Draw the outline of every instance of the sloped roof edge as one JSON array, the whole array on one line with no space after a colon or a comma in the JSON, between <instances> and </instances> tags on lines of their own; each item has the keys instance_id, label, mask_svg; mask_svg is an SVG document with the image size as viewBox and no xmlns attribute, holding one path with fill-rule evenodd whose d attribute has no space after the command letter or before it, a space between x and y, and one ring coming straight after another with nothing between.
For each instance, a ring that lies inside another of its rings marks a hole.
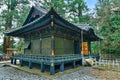
<instances>
[{"instance_id":1,"label":"sloped roof edge","mask_svg":"<svg viewBox=\"0 0 120 80\"><path fill-rule=\"evenodd\" d=\"M8 30L3 32L9 36L15 36L17 34L18 36L19 33L23 33L23 32L31 30L36 28L40 26L36 26L34 25L39 23L40 24L38 25L43 24L39 22L44 19L44 23L46 18L48 19L49 18L50 20L51 16L49 15L55 15L57 20L60 19L59 21L60 21L64 24L68 26L64 26L71 29L72 30L74 30L80 32L81 30L85 31L89 31L92 30L92 34L95 38L96 36L96 40L99 39L100 39L94 32L92 27L87 24L73 24L68 21L59 15L53 8L52 6L51 9L43 15L35 20L29 23L27 23L27 24L22 26L22 27L12 30ZM35 27L32 27L33 26Z\"/></svg>"},{"instance_id":2,"label":"sloped roof edge","mask_svg":"<svg viewBox=\"0 0 120 80\"><path fill-rule=\"evenodd\" d=\"M51 10L51 9L44 15L43 15L37 19L25 25L24 25L21 27L15 29L7 30L4 31L5 34L10 34L11 35L13 33L18 31L19 30L24 29L33 24L37 22L41 19L45 17L47 15L48 15Z\"/></svg>"},{"instance_id":3,"label":"sloped roof edge","mask_svg":"<svg viewBox=\"0 0 120 80\"><path fill-rule=\"evenodd\" d=\"M45 15L47 12L48 11L40 7L39 6L39 10L37 7L33 6L32 6L29 12L27 17L24 22L22 26L26 25L28 23L29 19L32 15L32 13L33 13L36 11L40 13L38 14L42 13L40 14ZM40 17L41 17L41 16L40 15Z\"/></svg>"}]
</instances>

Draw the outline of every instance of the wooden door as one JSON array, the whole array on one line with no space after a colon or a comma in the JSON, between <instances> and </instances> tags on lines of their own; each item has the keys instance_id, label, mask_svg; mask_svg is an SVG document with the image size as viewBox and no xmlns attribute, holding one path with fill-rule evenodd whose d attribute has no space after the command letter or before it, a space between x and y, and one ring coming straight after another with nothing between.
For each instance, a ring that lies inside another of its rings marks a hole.
<instances>
[{"instance_id":1,"label":"wooden door","mask_svg":"<svg viewBox=\"0 0 120 80\"><path fill-rule=\"evenodd\" d=\"M88 55L89 53L88 46L88 42L82 42L81 45L81 54Z\"/></svg>"}]
</instances>

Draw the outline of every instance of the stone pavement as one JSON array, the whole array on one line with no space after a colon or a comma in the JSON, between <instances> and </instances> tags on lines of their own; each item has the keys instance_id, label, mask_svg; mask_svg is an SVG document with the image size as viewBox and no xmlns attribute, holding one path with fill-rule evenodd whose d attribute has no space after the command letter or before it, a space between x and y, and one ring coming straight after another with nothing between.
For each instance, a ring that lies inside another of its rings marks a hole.
<instances>
[{"instance_id":1,"label":"stone pavement","mask_svg":"<svg viewBox=\"0 0 120 80\"><path fill-rule=\"evenodd\" d=\"M95 76L90 73L90 68L89 67L85 67L81 68L78 70L68 73L67 73L63 75L57 76L51 79L50 79L46 77L41 76L33 74L20 70L17 69L9 66L10 65L5 65L10 63L10 61L3 61L1 62L0 63L0 80L101 80L99 77ZM51 74L50 76L52 76Z\"/></svg>"}]
</instances>

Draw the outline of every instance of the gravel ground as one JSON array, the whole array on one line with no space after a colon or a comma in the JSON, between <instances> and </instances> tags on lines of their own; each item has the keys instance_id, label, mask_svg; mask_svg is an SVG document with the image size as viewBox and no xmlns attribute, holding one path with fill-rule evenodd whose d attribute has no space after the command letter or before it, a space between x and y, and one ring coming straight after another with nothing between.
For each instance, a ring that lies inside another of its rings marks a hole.
<instances>
[{"instance_id":1,"label":"gravel ground","mask_svg":"<svg viewBox=\"0 0 120 80\"><path fill-rule=\"evenodd\" d=\"M0 64L0 80L49 80L51 79L46 78L41 76L40 76L28 73L17 69L9 66L7 66L4 64ZM52 79L50 80L97 80L101 80L101 79L92 74L90 74L90 69L86 67L84 68L82 68L76 71L72 72L68 74L65 74L61 76L58 76Z\"/></svg>"},{"instance_id":2,"label":"gravel ground","mask_svg":"<svg viewBox=\"0 0 120 80\"><path fill-rule=\"evenodd\" d=\"M102 80L96 76L91 74L90 72L90 68L88 67L84 67L86 68L82 68L76 71L72 72L68 74L62 75L64 76L59 76L53 80Z\"/></svg>"},{"instance_id":3,"label":"gravel ground","mask_svg":"<svg viewBox=\"0 0 120 80\"><path fill-rule=\"evenodd\" d=\"M120 72L109 70L101 70L93 68L90 69L91 73L92 74L98 76L103 80L120 80Z\"/></svg>"},{"instance_id":4,"label":"gravel ground","mask_svg":"<svg viewBox=\"0 0 120 80\"><path fill-rule=\"evenodd\" d=\"M48 80L48 79L43 77L32 74L22 71L12 67L8 66L7 66L3 64L1 65L0 63L0 80Z\"/></svg>"}]
</instances>

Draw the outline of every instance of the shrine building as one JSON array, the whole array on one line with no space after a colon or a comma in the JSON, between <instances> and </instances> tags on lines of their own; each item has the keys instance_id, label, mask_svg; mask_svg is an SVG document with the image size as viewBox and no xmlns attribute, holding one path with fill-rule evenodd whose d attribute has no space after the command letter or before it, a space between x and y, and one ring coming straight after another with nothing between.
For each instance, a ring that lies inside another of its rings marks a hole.
<instances>
[{"instance_id":1,"label":"shrine building","mask_svg":"<svg viewBox=\"0 0 120 80\"><path fill-rule=\"evenodd\" d=\"M75 68L76 62L80 62L81 64L82 56L86 56L86 58L88 58L87 56L92 54L91 51L91 42L97 41L101 40L95 33L93 29L90 25L86 24L74 24L68 21L62 17L52 8L48 11L44 9L35 7L33 6L30 11L25 21L22 26L16 29L8 30L4 32L7 36L11 36L20 38L24 38L24 42L25 42L23 46L24 50L24 53L18 55L14 55L11 59L11 63L16 64L16 59L20 60L20 65L23 66L25 61L29 63L29 68L32 68L32 63L35 63L40 64L41 70L41 72L44 72L46 70L45 67L46 65L50 67L50 73L51 75L55 74L55 66L58 65L59 65L60 69L60 71L64 71L65 64L69 62L71 62Z\"/></svg>"}]
</instances>

